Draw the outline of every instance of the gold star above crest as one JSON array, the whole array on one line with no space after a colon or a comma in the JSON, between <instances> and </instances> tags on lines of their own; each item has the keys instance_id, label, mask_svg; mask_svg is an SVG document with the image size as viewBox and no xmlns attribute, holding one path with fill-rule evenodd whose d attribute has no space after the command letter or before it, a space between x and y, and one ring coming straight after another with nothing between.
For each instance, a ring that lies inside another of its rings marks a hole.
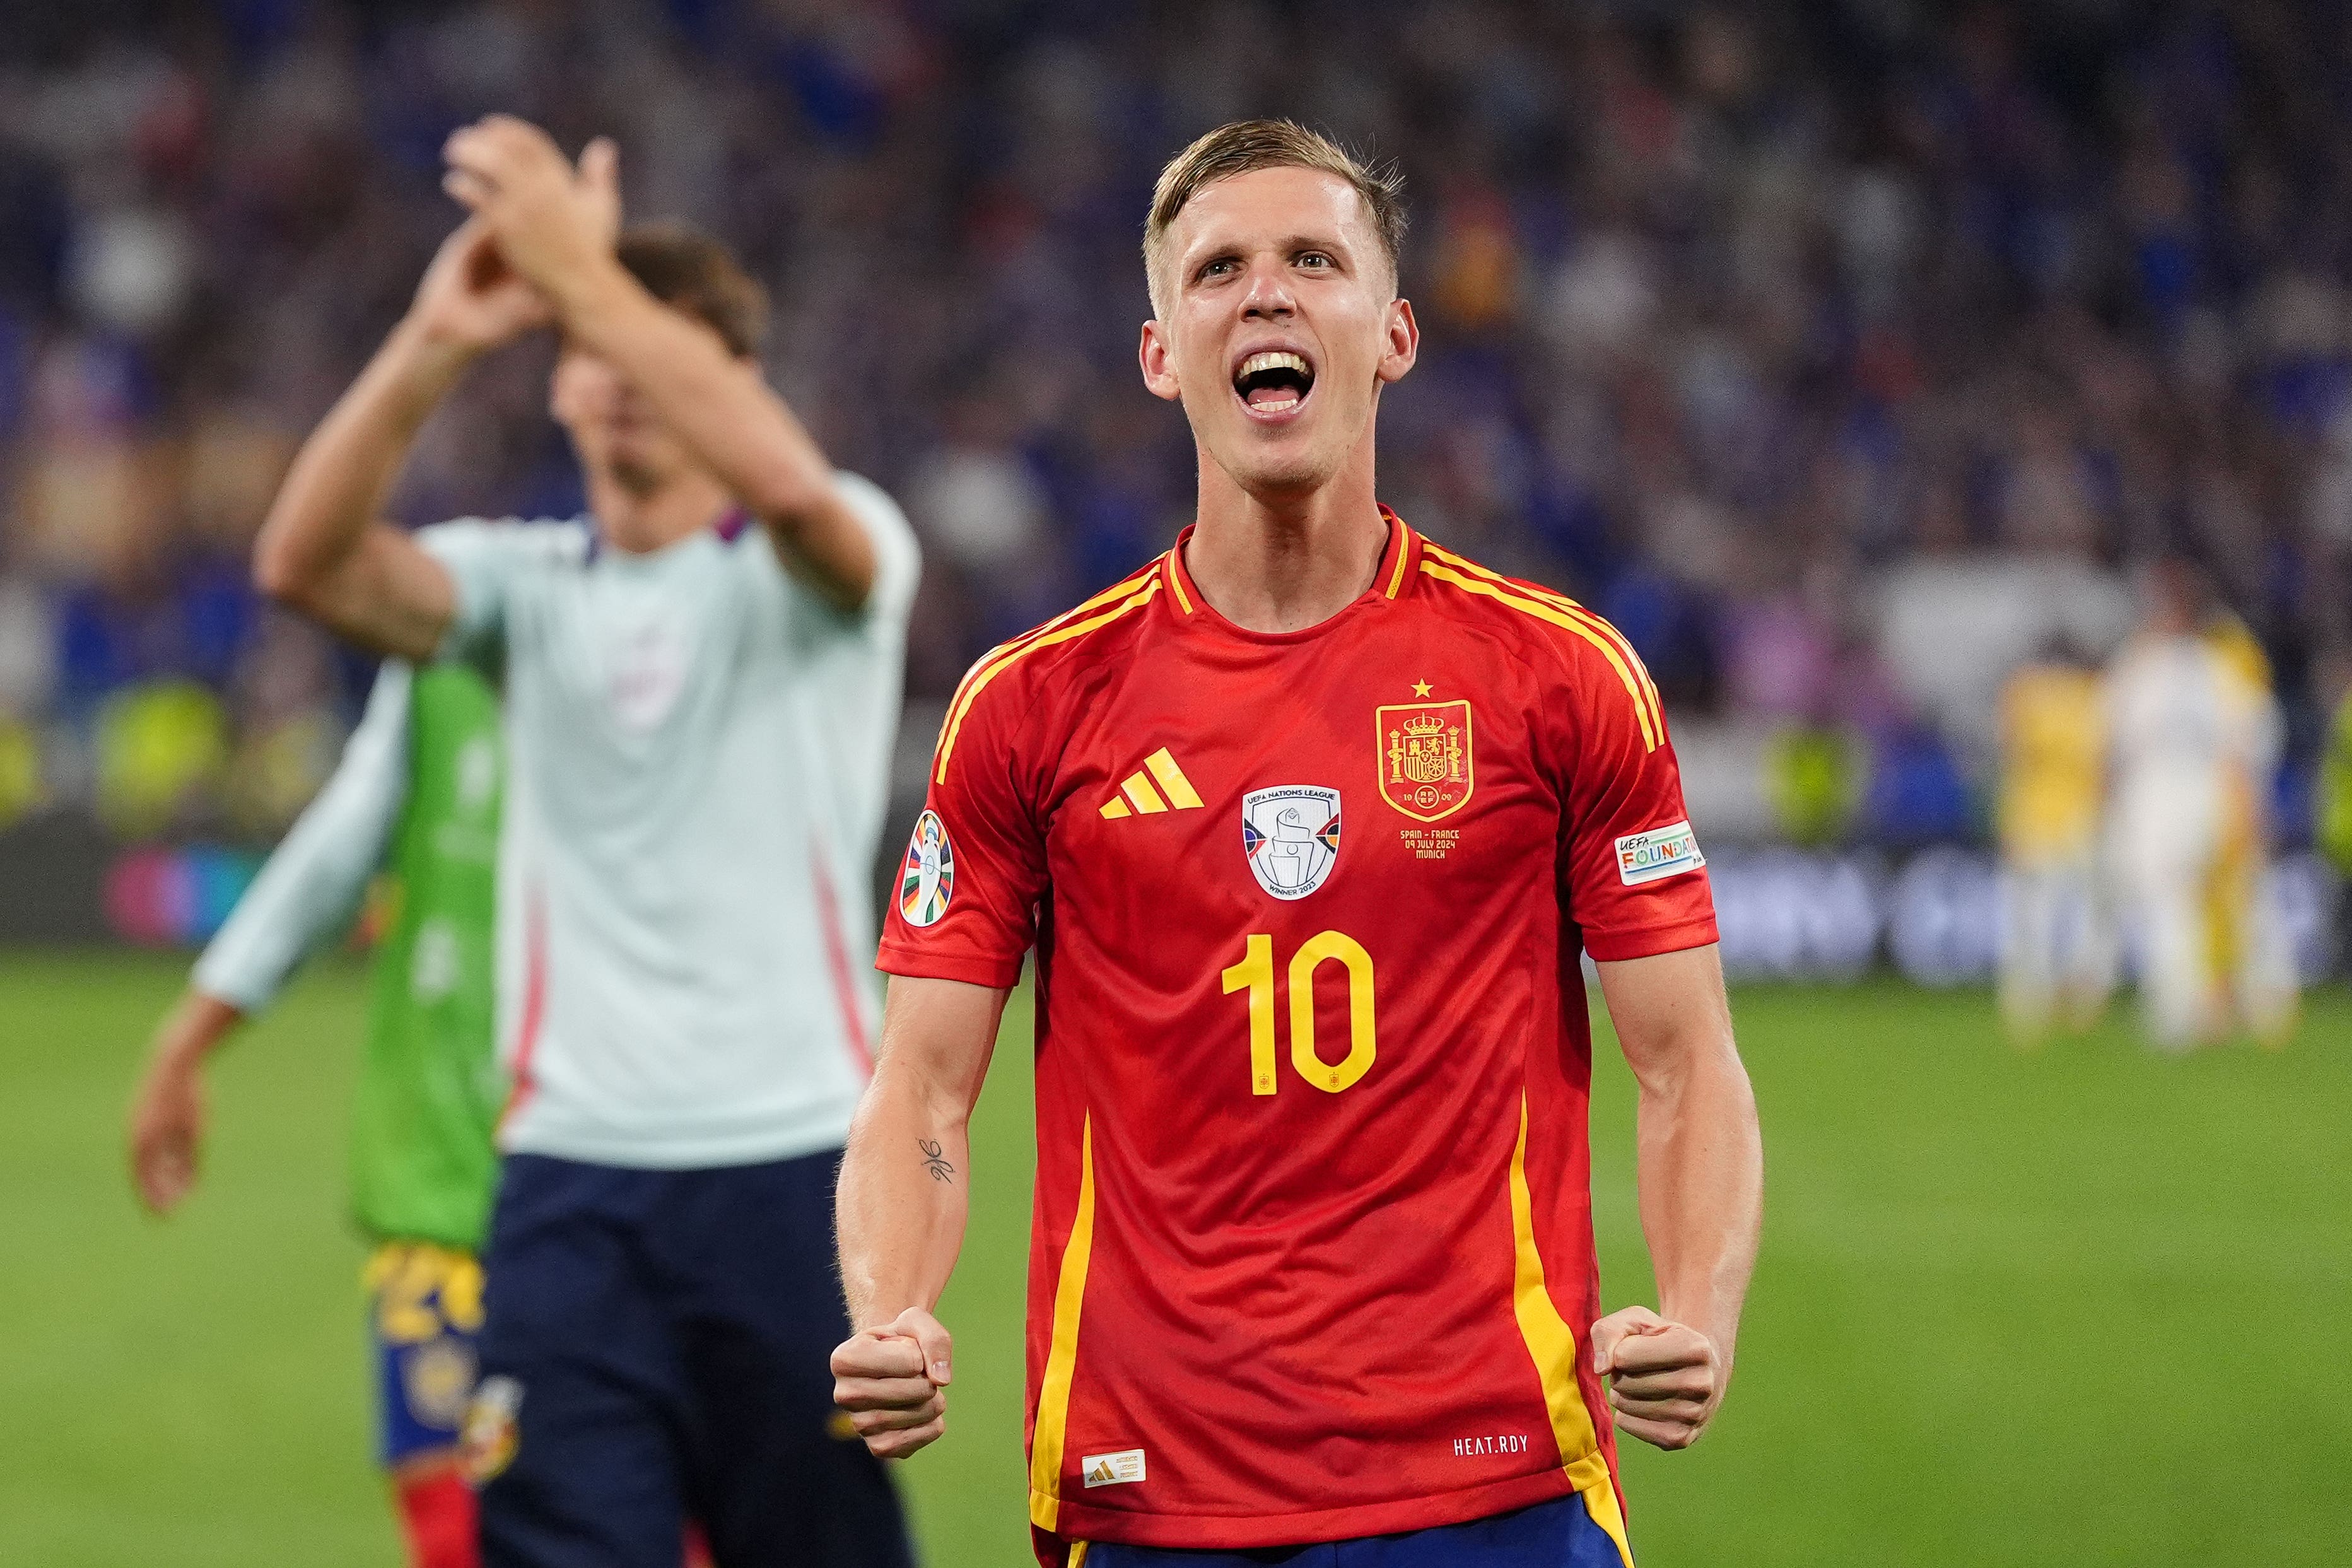
<instances>
[{"instance_id":1,"label":"gold star above crest","mask_svg":"<svg viewBox=\"0 0 2352 1568\"><path fill-rule=\"evenodd\" d=\"M1412 688L1417 698L1427 698L1433 689L1432 685L1424 680L1416 680Z\"/></svg>"}]
</instances>

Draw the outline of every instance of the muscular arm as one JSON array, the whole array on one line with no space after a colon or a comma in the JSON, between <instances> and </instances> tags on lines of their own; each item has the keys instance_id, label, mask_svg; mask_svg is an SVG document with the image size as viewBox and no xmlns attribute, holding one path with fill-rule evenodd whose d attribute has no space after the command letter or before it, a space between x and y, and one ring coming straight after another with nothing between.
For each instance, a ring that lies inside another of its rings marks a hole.
<instances>
[{"instance_id":1,"label":"muscular arm","mask_svg":"<svg viewBox=\"0 0 2352 1568\"><path fill-rule=\"evenodd\" d=\"M357 643L388 654L420 661L433 655L454 611L455 594L446 572L397 529L378 520L381 505L421 426L462 374L464 358L428 342L404 321L301 447L255 542L255 575L261 591Z\"/></svg>"},{"instance_id":2,"label":"muscular arm","mask_svg":"<svg viewBox=\"0 0 2352 1568\"><path fill-rule=\"evenodd\" d=\"M1638 1155L1641 1215L1661 1296L1656 1314L1637 1306L1609 1316L1593 1328L1596 1370L1614 1376L1611 1403L1626 1432L1664 1447L1682 1447L1694 1440L1719 1405L1733 1365L1739 1317L1760 1231L1762 1168L1760 1136L1751 1086L1737 1051L1717 948L1711 944L1682 952L1599 964L1603 995L1639 1088Z\"/></svg>"},{"instance_id":3,"label":"muscular arm","mask_svg":"<svg viewBox=\"0 0 2352 1568\"><path fill-rule=\"evenodd\" d=\"M383 499L424 423L476 357L547 321L546 303L504 264L486 226L475 220L460 226L444 243L425 277L410 311L298 454L255 542L254 576L262 591L366 647L419 662L433 656L456 611L456 590L446 570L398 530L378 520Z\"/></svg>"},{"instance_id":4,"label":"muscular arm","mask_svg":"<svg viewBox=\"0 0 2352 1568\"><path fill-rule=\"evenodd\" d=\"M969 1117L983 1083L1006 992L944 980L897 978L891 982L877 1068L853 1123L837 1193L839 1257L854 1333L835 1353L835 1396L877 1455L903 1458L937 1438L944 1426L944 1387L951 1376L951 1342L930 1312L948 1282L962 1241L968 1207Z\"/></svg>"}]
</instances>

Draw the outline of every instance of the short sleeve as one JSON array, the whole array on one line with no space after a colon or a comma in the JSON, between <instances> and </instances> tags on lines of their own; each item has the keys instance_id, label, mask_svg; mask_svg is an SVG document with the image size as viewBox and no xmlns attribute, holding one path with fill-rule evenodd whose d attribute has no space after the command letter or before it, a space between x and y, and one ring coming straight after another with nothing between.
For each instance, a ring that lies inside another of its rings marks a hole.
<instances>
[{"instance_id":1,"label":"short sleeve","mask_svg":"<svg viewBox=\"0 0 2352 1568\"><path fill-rule=\"evenodd\" d=\"M908 620L920 577L920 550L912 529L898 503L877 485L861 476L845 471L836 471L836 483L846 504L866 531L877 555L877 574L861 618L872 623L898 626Z\"/></svg>"},{"instance_id":2,"label":"short sleeve","mask_svg":"<svg viewBox=\"0 0 2352 1568\"><path fill-rule=\"evenodd\" d=\"M1559 852L1560 890L1566 913L1580 928L1585 950L1598 962L1656 955L1714 942L1717 931L1706 861L1687 816L1676 762L1655 692L1635 656L1611 634L1612 647L1574 662L1566 690L1544 707L1558 724L1564 783Z\"/></svg>"},{"instance_id":3,"label":"short sleeve","mask_svg":"<svg viewBox=\"0 0 2352 1568\"><path fill-rule=\"evenodd\" d=\"M894 975L955 980L1005 990L1017 982L1023 958L1035 938L1038 907L1045 890L1046 861L1041 819L1024 783L1015 724L1024 706L1010 689L987 690L984 700L973 700L970 689L989 668L984 658L951 704L933 764L927 799L892 886L877 967Z\"/></svg>"},{"instance_id":4,"label":"short sleeve","mask_svg":"<svg viewBox=\"0 0 2352 1568\"><path fill-rule=\"evenodd\" d=\"M558 562L577 562L585 556L588 531L579 523L499 521L467 519L423 528L415 541L450 573L456 593L456 610L437 657L492 669L504 646L510 610L520 585L530 576Z\"/></svg>"}]
</instances>

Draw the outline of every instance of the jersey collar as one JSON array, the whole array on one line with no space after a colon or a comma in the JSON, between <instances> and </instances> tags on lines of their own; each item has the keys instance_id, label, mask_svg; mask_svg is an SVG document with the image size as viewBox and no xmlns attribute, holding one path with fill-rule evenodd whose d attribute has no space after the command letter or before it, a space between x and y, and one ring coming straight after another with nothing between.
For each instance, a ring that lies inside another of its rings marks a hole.
<instances>
[{"instance_id":1,"label":"jersey collar","mask_svg":"<svg viewBox=\"0 0 2352 1568\"><path fill-rule=\"evenodd\" d=\"M1384 604L1409 595L1417 574L1421 538L1386 503L1378 503L1380 513L1388 525L1388 538L1379 567L1369 588L1360 597L1318 625L1289 633L1258 633L1235 626L1209 605L1191 576L1184 558L1186 546L1197 525L1186 524L1172 549L1161 557L1160 567L1168 593L1165 601L1180 620L1199 622L1251 640L1276 643L1314 637L1362 605Z\"/></svg>"}]
</instances>

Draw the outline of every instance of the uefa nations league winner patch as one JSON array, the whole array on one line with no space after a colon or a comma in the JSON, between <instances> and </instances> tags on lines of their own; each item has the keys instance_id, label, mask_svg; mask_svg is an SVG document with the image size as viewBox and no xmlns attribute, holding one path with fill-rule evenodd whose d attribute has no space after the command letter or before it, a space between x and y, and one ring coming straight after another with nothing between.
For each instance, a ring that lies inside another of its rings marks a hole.
<instances>
[{"instance_id":1,"label":"uefa nations league winner patch","mask_svg":"<svg viewBox=\"0 0 2352 1568\"><path fill-rule=\"evenodd\" d=\"M1704 867L1706 863L1688 823L1685 821L1616 839L1615 850L1622 882L1627 886L1639 886Z\"/></svg>"}]
</instances>

